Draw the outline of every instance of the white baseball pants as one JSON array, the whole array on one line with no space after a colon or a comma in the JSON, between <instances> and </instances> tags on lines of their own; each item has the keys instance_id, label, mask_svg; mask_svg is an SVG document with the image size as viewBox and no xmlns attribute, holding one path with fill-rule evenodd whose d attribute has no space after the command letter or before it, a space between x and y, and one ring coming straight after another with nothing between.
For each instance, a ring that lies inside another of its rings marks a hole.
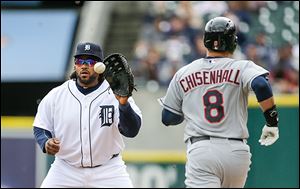
<instances>
[{"instance_id":1,"label":"white baseball pants","mask_svg":"<svg viewBox=\"0 0 300 189\"><path fill-rule=\"evenodd\" d=\"M85 168L75 167L70 165L63 160L56 158L51 167L46 177L41 185L41 188L132 188L133 186L129 176L126 170L126 165L122 159L121 155L120 155L108 161L108 163L94 168Z\"/></svg>"}]
</instances>

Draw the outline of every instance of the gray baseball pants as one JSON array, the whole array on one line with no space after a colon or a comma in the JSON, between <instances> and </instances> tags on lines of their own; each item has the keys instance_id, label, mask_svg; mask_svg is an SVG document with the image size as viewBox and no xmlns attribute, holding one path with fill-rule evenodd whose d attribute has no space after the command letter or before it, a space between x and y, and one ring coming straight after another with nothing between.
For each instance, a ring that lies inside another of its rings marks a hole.
<instances>
[{"instance_id":1,"label":"gray baseball pants","mask_svg":"<svg viewBox=\"0 0 300 189\"><path fill-rule=\"evenodd\" d=\"M246 140L240 141L235 140L231 140L224 138L220 138L212 137L206 140L202 140L192 143L188 139L187 146L187 155L186 172L185 174L186 178L185 183L187 188L240 188L244 187L247 178L247 174L250 169L251 160L251 155L249 147L246 142Z\"/></svg>"}]
</instances>

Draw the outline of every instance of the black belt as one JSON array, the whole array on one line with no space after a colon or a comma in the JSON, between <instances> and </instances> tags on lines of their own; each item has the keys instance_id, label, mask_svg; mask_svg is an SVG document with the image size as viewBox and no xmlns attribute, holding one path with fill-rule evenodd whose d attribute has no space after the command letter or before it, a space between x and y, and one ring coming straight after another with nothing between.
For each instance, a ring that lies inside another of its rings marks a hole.
<instances>
[{"instance_id":1,"label":"black belt","mask_svg":"<svg viewBox=\"0 0 300 189\"><path fill-rule=\"evenodd\" d=\"M191 144L192 144L199 141L204 140L210 140L210 136L200 136L198 137L192 137L190 138ZM242 141L243 143L243 139L237 138L225 138L223 139L234 140ZM218 138L220 137L215 137Z\"/></svg>"},{"instance_id":2,"label":"black belt","mask_svg":"<svg viewBox=\"0 0 300 189\"><path fill-rule=\"evenodd\" d=\"M112 155L111 159L112 159L118 156L119 154L120 153Z\"/></svg>"},{"instance_id":3,"label":"black belt","mask_svg":"<svg viewBox=\"0 0 300 189\"><path fill-rule=\"evenodd\" d=\"M102 164L94 166L90 167L92 166L88 167L81 167L84 168L94 168L102 166ZM111 158L110 159L110 160L118 156L119 154L120 153L116 154L113 154Z\"/></svg>"}]
</instances>

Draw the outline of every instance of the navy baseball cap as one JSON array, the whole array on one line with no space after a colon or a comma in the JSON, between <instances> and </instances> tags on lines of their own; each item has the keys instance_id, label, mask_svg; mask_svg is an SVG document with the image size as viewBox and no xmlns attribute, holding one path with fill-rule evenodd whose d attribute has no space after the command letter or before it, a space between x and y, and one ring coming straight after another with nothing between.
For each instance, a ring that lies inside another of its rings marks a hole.
<instances>
[{"instance_id":1,"label":"navy baseball cap","mask_svg":"<svg viewBox=\"0 0 300 189\"><path fill-rule=\"evenodd\" d=\"M96 44L88 42L84 42L86 43L79 43L77 46L76 52L74 56L76 58L77 56L84 55L88 55L97 57L101 61L103 61L103 55L102 50L100 46Z\"/></svg>"}]
</instances>

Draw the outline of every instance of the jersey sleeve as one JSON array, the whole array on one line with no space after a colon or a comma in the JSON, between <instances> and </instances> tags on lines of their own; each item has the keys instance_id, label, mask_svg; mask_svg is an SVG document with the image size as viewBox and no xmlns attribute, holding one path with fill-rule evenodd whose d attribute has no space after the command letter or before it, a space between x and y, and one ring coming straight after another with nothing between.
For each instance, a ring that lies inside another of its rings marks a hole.
<instances>
[{"instance_id":1,"label":"jersey sleeve","mask_svg":"<svg viewBox=\"0 0 300 189\"><path fill-rule=\"evenodd\" d=\"M33 126L47 130L53 133L54 128L53 123L53 118L52 120L53 114L53 106L52 108L53 96L54 96L53 91L50 91L42 100L38 106L37 112L33 123Z\"/></svg>"},{"instance_id":2,"label":"jersey sleeve","mask_svg":"<svg viewBox=\"0 0 300 189\"><path fill-rule=\"evenodd\" d=\"M134 105L134 100L131 104L130 102L124 105L119 105L119 109L120 113L119 118L120 121L118 126L121 134L127 137L131 137L131 138L135 137L138 133L140 129L141 125L141 115L139 110L139 114L137 113L137 109L135 110L134 111L130 104ZM137 107L138 106L134 107L137 108Z\"/></svg>"},{"instance_id":3,"label":"jersey sleeve","mask_svg":"<svg viewBox=\"0 0 300 189\"><path fill-rule=\"evenodd\" d=\"M174 113L182 116L183 115L182 110L182 100L183 92L180 87L178 81L178 72L177 72L172 79L169 85L166 95L162 98L158 99L159 102L163 107L164 108Z\"/></svg>"},{"instance_id":4,"label":"jersey sleeve","mask_svg":"<svg viewBox=\"0 0 300 189\"><path fill-rule=\"evenodd\" d=\"M133 98L131 97L128 98L128 102L129 102L131 107L134 111L141 119L142 121L142 113L138 106L136 104Z\"/></svg>"},{"instance_id":5,"label":"jersey sleeve","mask_svg":"<svg viewBox=\"0 0 300 189\"><path fill-rule=\"evenodd\" d=\"M251 85L252 80L258 76L266 74L269 74L269 72L265 69L251 61L248 61L245 66L243 72L241 74L241 78L243 85L243 87L247 89L248 90L252 90Z\"/></svg>"},{"instance_id":6,"label":"jersey sleeve","mask_svg":"<svg viewBox=\"0 0 300 189\"><path fill-rule=\"evenodd\" d=\"M131 108L136 114L137 115L139 116L141 121L141 126L142 124L142 113L140 109L136 104L133 98L131 97L128 98L128 103L130 104ZM119 117L120 115L119 110L119 106L117 105L115 107L115 112L118 112L114 115L114 119L117 120L118 120L117 124L115 125L117 125L121 124L119 122ZM118 104L120 103L116 100L117 104Z\"/></svg>"}]
</instances>

